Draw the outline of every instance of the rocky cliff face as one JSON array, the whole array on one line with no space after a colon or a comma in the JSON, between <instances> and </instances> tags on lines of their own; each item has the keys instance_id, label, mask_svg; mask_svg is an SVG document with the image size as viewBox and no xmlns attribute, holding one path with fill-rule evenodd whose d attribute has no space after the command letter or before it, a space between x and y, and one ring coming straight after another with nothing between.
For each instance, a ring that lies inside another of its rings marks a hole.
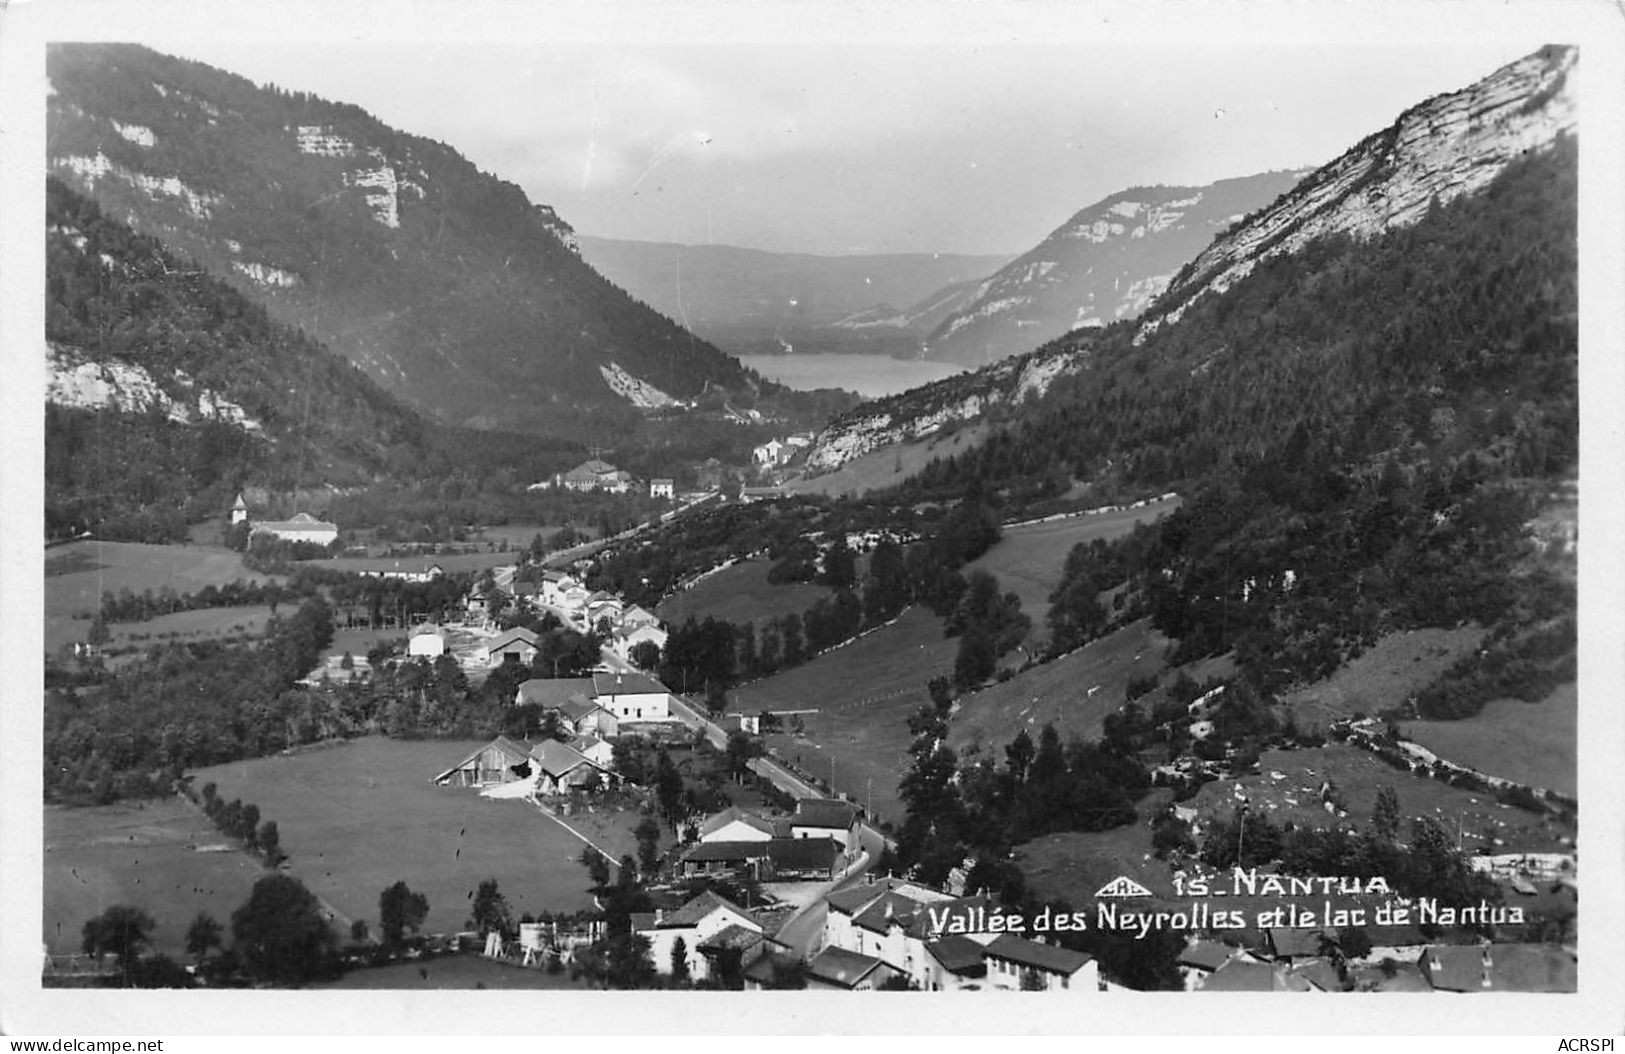
<instances>
[{"instance_id":1,"label":"rocky cliff face","mask_svg":"<svg viewBox=\"0 0 1625 1054\"><path fill-rule=\"evenodd\" d=\"M928 437L949 426L975 420L994 406L1019 404L1025 398L1042 396L1057 377L1084 369L1089 359L1086 339L1080 344L1055 344L1021 356L1012 357L973 373L962 374L863 405L831 422L814 437L805 467L808 475L820 475L888 444Z\"/></svg>"},{"instance_id":2,"label":"rocky cliff face","mask_svg":"<svg viewBox=\"0 0 1625 1054\"><path fill-rule=\"evenodd\" d=\"M1078 212L1041 243L976 286L964 303L938 322L926 341L926 358L978 365L1030 350L1075 328L1100 326L1139 315L1165 287L1176 272L1219 233L1289 189L1303 172L1273 172L1196 187L1137 187L1118 192Z\"/></svg>"},{"instance_id":3,"label":"rocky cliff face","mask_svg":"<svg viewBox=\"0 0 1625 1054\"><path fill-rule=\"evenodd\" d=\"M300 327L356 363L383 386L449 423L568 434L589 418L628 428L648 409L647 389L668 394L671 407L714 386L738 391L753 382L739 364L609 283L582 260L573 230L548 206L531 202L519 188L481 171L445 145L390 128L356 107L253 84L241 77L132 45L55 45L49 54L48 161L51 172L131 226L229 282L285 323Z\"/></svg>"},{"instance_id":4,"label":"rocky cliff face","mask_svg":"<svg viewBox=\"0 0 1625 1054\"><path fill-rule=\"evenodd\" d=\"M1313 238L1336 233L1366 236L1417 221L1435 201L1442 203L1484 187L1515 157L1550 146L1559 134L1575 129L1575 103L1568 79L1578 56L1575 47L1551 46L1500 69L1465 90L1434 97L1405 112L1394 124L1370 136L1203 250L1183 269L1149 313L1139 335L1177 320L1189 303L1206 293L1225 290L1264 260L1298 251Z\"/></svg>"},{"instance_id":5,"label":"rocky cliff face","mask_svg":"<svg viewBox=\"0 0 1625 1054\"><path fill-rule=\"evenodd\" d=\"M1146 311L1133 342L1138 345L1152 330L1175 323L1198 296L1227 289L1265 260L1297 252L1317 237L1340 234L1364 237L1419 220L1434 201L1442 203L1483 188L1515 158L1547 148L1576 126L1575 105L1568 79L1576 60L1576 49L1553 46L1507 66L1465 90L1426 100L1251 215L1224 217L1228 229L1184 266ZM1087 369L1096 339L1084 331L1031 353L888 399L861 405L819 433L808 461L810 471L821 472L892 442L929 434L951 420L969 423L992 406L1043 393L1057 376ZM1088 209L1037 249L1000 272L1001 284L988 283L979 306L948 319L937 332L973 330L978 318L1017 320L1038 296L1032 292L1062 266L1045 246L1067 240L1098 246L1135 238L1134 230L1173 223L1165 217L1194 207L1188 192L1177 190L1151 208L1141 192L1125 192ZM1108 310L1125 320L1137 309L1132 299L1117 299ZM1071 323L1112 320L1102 316L1073 318Z\"/></svg>"}]
</instances>

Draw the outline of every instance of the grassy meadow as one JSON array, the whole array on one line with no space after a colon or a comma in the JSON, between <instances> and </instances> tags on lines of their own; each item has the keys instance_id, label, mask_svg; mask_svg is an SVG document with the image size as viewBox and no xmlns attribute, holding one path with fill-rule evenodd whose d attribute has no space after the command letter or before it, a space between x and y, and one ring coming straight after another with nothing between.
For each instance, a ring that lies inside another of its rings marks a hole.
<instances>
[{"instance_id":1,"label":"grassy meadow","mask_svg":"<svg viewBox=\"0 0 1625 1054\"><path fill-rule=\"evenodd\" d=\"M700 581L689 589L665 598L654 612L669 625L681 625L689 616L699 620L712 616L739 624L803 613L820 599L834 596L828 587L807 583L772 584L766 579L772 564L764 558L737 563Z\"/></svg>"},{"instance_id":2,"label":"grassy meadow","mask_svg":"<svg viewBox=\"0 0 1625 1054\"><path fill-rule=\"evenodd\" d=\"M430 907L425 932L453 932L463 929L469 902L480 881L495 877L516 918L525 912L570 911L591 907L586 870L577 862L584 845L554 821L523 801L485 799L473 789L434 786L432 780L486 741L397 740L369 737L347 743L212 767L196 772L196 784L214 781L222 798L257 803L264 818L277 820L292 872L346 919L363 918L377 931L377 895L398 879L427 896ZM636 813L582 811L566 820L616 857L635 852Z\"/></svg>"},{"instance_id":3,"label":"grassy meadow","mask_svg":"<svg viewBox=\"0 0 1625 1054\"><path fill-rule=\"evenodd\" d=\"M261 861L235 848L196 807L178 797L89 808L46 807L43 816L43 939L53 954L79 953L84 922L117 903L141 907L155 919L153 950L185 959L185 931L198 911L207 912L229 929L229 915L247 899L255 880L267 873Z\"/></svg>"},{"instance_id":4,"label":"grassy meadow","mask_svg":"<svg viewBox=\"0 0 1625 1054\"><path fill-rule=\"evenodd\" d=\"M1130 533L1137 525L1154 520L1179 508L1180 500L1175 498L1140 508L1073 517L1065 519L1004 528L1001 540L966 568L991 571L1000 581L1001 591L1014 592L1021 601L1023 611L1031 618L1033 626L1028 638L1029 644L1049 638L1045 621L1050 606L1049 597L1060 580L1067 555L1075 545L1098 540L1110 541Z\"/></svg>"}]
</instances>

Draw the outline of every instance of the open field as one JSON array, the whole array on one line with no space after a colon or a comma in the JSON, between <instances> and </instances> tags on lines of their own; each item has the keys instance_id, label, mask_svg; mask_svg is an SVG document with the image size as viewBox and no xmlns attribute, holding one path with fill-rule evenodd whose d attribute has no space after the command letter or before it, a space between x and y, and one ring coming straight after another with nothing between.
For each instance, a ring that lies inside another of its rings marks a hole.
<instances>
[{"instance_id":1,"label":"open field","mask_svg":"<svg viewBox=\"0 0 1625 1054\"><path fill-rule=\"evenodd\" d=\"M1207 783L1189 803L1204 818L1229 816L1239 800L1238 786L1253 811L1264 814L1277 825L1289 820L1300 826L1363 828L1369 821L1378 791L1385 785L1394 787L1402 816L1401 837L1408 838L1410 819L1419 816L1433 817L1453 833L1460 831L1464 847L1477 852L1484 842L1480 836L1490 828L1503 843L1496 851L1557 851L1560 836L1572 837L1574 832L1527 812L1500 804L1490 795L1448 785L1442 782L1395 769L1367 752L1338 742L1321 748L1265 751L1261 757L1261 774ZM1328 779L1342 793L1347 817L1337 817L1323 808L1318 788Z\"/></svg>"},{"instance_id":2,"label":"open field","mask_svg":"<svg viewBox=\"0 0 1625 1054\"><path fill-rule=\"evenodd\" d=\"M378 893L398 879L427 896L430 909L424 932L453 932L464 928L469 900L480 881L495 877L516 918L525 912L572 911L592 906L585 869L577 862L584 845L555 822L521 800L485 800L475 790L433 786L432 777L462 759L485 741L399 741L370 737L343 744L213 767L196 773L197 786L214 780L222 797L257 803L264 818L277 820L293 873L344 917L365 919L376 932ZM635 850L636 814L581 811L567 820L617 858Z\"/></svg>"},{"instance_id":3,"label":"open field","mask_svg":"<svg viewBox=\"0 0 1625 1054\"><path fill-rule=\"evenodd\" d=\"M1382 710L1399 705L1432 682L1439 674L1478 645L1485 632L1475 626L1450 629L1426 629L1391 633L1324 680L1286 694L1282 700L1292 705L1301 728L1323 727L1340 718L1363 714L1370 717Z\"/></svg>"},{"instance_id":4,"label":"open field","mask_svg":"<svg viewBox=\"0 0 1625 1054\"><path fill-rule=\"evenodd\" d=\"M760 621L790 614L802 614L818 600L834 595L828 587L807 583L771 584L766 578L771 565L765 558L740 562L702 580L689 589L666 598L656 607L656 614L669 625L680 625L690 616L700 621L710 615L737 623Z\"/></svg>"},{"instance_id":5,"label":"open field","mask_svg":"<svg viewBox=\"0 0 1625 1054\"><path fill-rule=\"evenodd\" d=\"M270 607L263 605L200 609L175 613L136 623L113 623L108 626L111 637L105 649L115 657L111 664L116 665L119 652L132 647L143 648L172 641L191 642L213 639L231 639L260 636L270 616ZM66 644L87 640L91 620L53 617L46 619L44 643L47 653L53 653Z\"/></svg>"},{"instance_id":6,"label":"open field","mask_svg":"<svg viewBox=\"0 0 1625 1054\"><path fill-rule=\"evenodd\" d=\"M503 542L507 542L511 548L516 550L527 548L538 534L546 541L563 529L562 525L516 524L486 526L479 530L477 537L480 541L496 543L499 548ZM595 529L583 526L577 528L577 532L593 538L598 533Z\"/></svg>"},{"instance_id":7,"label":"open field","mask_svg":"<svg viewBox=\"0 0 1625 1054\"><path fill-rule=\"evenodd\" d=\"M957 751L976 743L1002 753L1002 747L1024 727L1035 740L1045 723L1053 723L1064 741L1073 736L1092 741L1102 735L1104 717L1123 706L1128 681L1162 672L1169 641L1142 619L1123 627L1063 657L1025 670L1007 681L962 697L950 722L949 742Z\"/></svg>"},{"instance_id":8,"label":"open field","mask_svg":"<svg viewBox=\"0 0 1625 1054\"><path fill-rule=\"evenodd\" d=\"M1562 685L1536 704L1509 699L1492 701L1476 716L1457 721L1410 721L1400 725L1404 734L1440 757L1503 778L1572 795L1577 793L1578 711L1577 684Z\"/></svg>"},{"instance_id":9,"label":"open field","mask_svg":"<svg viewBox=\"0 0 1625 1054\"><path fill-rule=\"evenodd\" d=\"M584 980L571 981L569 969L551 975L541 968L524 968L497 962L471 952L414 961L394 963L385 966L352 970L336 981L308 986L313 989L359 990L546 989L572 989L586 991L590 988ZM424 1030L433 1028L435 1023L426 1017L417 1024ZM413 1023L408 1006L407 1015L399 1022L404 1027L412 1027Z\"/></svg>"},{"instance_id":10,"label":"open field","mask_svg":"<svg viewBox=\"0 0 1625 1054\"><path fill-rule=\"evenodd\" d=\"M1021 599L1022 609L1032 620L1033 627L1028 637L1029 644L1049 639L1045 620L1050 606L1049 597L1058 583L1067 555L1075 545L1100 539L1107 541L1129 534L1138 524L1148 523L1179 508L1179 497L1138 508L1073 517L1054 521L1004 528L1001 540L966 568L987 570L997 576L1002 591L1012 591Z\"/></svg>"},{"instance_id":11,"label":"open field","mask_svg":"<svg viewBox=\"0 0 1625 1054\"><path fill-rule=\"evenodd\" d=\"M741 688L733 693L729 713L816 708L820 713L803 716L806 736L774 735L767 740L786 759L822 780L830 779L831 755L835 756L835 789L865 802L872 782L874 811L899 822L904 814L896 794L910 742L906 718L929 700L925 685L935 676L950 675L958 640L942 638L942 621L922 607L912 607L894 623L855 642L823 654L807 664Z\"/></svg>"},{"instance_id":12,"label":"open field","mask_svg":"<svg viewBox=\"0 0 1625 1054\"><path fill-rule=\"evenodd\" d=\"M229 929L229 915L247 899L255 880L267 873L260 861L234 848L200 852L190 847L231 846L196 807L178 798L77 809L52 806L44 809L43 938L53 954L79 953L84 922L117 903L139 906L155 919L153 950L185 960L185 931L197 913L204 910Z\"/></svg>"},{"instance_id":13,"label":"open field","mask_svg":"<svg viewBox=\"0 0 1625 1054\"><path fill-rule=\"evenodd\" d=\"M102 592L117 592L126 587L137 594L149 589L155 593L167 586L179 593L192 593L208 585L221 586L238 579L248 582L263 582L268 578L245 569L239 554L227 549L185 545L168 546L121 542L79 541L45 551L45 616L66 618L80 612L93 614L100 608Z\"/></svg>"},{"instance_id":14,"label":"open field","mask_svg":"<svg viewBox=\"0 0 1625 1054\"><path fill-rule=\"evenodd\" d=\"M930 437L922 440L891 444L848 462L835 471L809 479L792 480L785 485L792 493L860 496L869 491L892 486L920 471L933 459L945 458L975 447L985 438L988 429L980 424L957 428L951 435Z\"/></svg>"}]
</instances>

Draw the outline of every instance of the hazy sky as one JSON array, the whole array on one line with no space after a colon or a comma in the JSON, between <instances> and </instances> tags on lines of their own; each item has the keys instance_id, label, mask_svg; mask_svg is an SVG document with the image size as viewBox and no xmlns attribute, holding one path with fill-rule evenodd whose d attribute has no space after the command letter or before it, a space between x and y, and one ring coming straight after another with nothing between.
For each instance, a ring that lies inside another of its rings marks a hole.
<instances>
[{"instance_id":1,"label":"hazy sky","mask_svg":"<svg viewBox=\"0 0 1625 1054\"><path fill-rule=\"evenodd\" d=\"M1099 197L1135 184L1188 183L1323 163L1427 96L1464 86L1545 42L1512 29L1489 38L1454 25L1348 36L1318 21L1289 33L1273 22L1264 44L1170 27L1150 35L1058 16L1097 8L1033 4L986 5L999 11L1045 15L955 33L934 16L966 5L901 7L900 19L831 32L814 19L741 35L732 16L746 8L718 3L695 8L713 17L650 32L635 19L564 39L534 21L493 43L488 22L476 39L358 41L358 32L320 33L280 40L197 38L197 27L141 33L140 40L250 77L361 105L394 127L447 142L482 168L520 185L584 234L824 253L903 251L1018 253ZM1177 4L1164 13L1206 10Z\"/></svg>"}]
</instances>

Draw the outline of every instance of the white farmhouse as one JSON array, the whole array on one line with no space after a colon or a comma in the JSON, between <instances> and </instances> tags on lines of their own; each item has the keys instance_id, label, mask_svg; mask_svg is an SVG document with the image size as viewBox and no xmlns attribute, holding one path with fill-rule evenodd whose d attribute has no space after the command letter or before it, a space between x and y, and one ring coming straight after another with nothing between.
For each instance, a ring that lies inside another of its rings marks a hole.
<instances>
[{"instance_id":1,"label":"white farmhouse","mask_svg":"<svg viewBox=\"0 0 1625 1054\"><path fill-rule=\"evenodd\" d=\"M612 714L620 721L671 721L669 692L661 683L644 674L597 672L593 677L595 692L594 701Z\"/></svg>"},{"instance_id":2,"label":"white farmhouse","mask_svg":"<svg viewBox=\"0 0 1625 1054\"><path fill-rule=\"evenodd\" d=\"M299 512L288 521L254 521L251 525L251 534L270 534L287 541L296 542L307 542L319 545L329 545L338 538L338 527L334 523L317 520L307 512Z\"/></svg>"}]
</instances>

